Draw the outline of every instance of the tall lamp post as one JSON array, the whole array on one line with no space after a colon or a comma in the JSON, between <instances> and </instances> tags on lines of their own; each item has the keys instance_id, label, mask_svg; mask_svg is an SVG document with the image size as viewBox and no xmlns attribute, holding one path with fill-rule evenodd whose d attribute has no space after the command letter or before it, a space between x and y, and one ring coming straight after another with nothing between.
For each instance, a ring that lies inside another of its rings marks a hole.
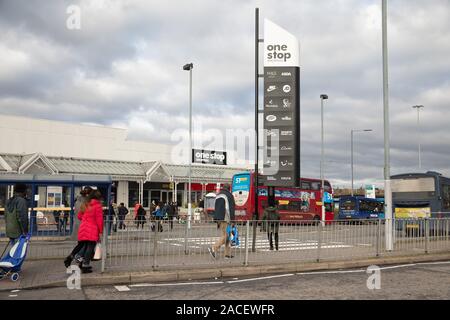
<instances>
[{"instance_id":1,"label":"tall lamp post","mask_svg":"<svg viewBox=\"0 0 450 320\"><path fill-rule=\"evenodd\" d=\"M358 130L352 129L351 132L351 196L355 195L354 194L354 180L353 159L353 133L356 132L368 132L372 131L372 129L368 129Z\"/></svg>"},{"instance_id":2,"label":"tall lamp post","mask_svg":"<svg viewBox=\"0 0 450 320\"><path fill-rule=\"evenodd\" d=\"M424 106L422 105L416 105L411 108L413 108L417 109L417 122L418 140L418 157L419 169L421 169L421 151L420 134L420 119L419 112L420 108L424 108Z\"/></svg>"},{"instance_id":3,"label":"tall lamp post","mask_svg":"<svg viewBox=\"0 0 450 320\"><path fill-rule=\"evenodd\" d=\"M327 99L328 99L328 95L324 94L320 94L321 104L321 155L320 168L321 188L321 202L322 206L321 215L322 224L324 224L325 220L325 215L324 196L324 177L323 172L324 152L324 138L323 117L323 101Z\"/></svg>"},{"instance_id":4,"label":"tall lamp post","mask_svg":"<svg viewBox=\"0 0 450 320\"><path fill-rule=\"evenodd\" d=\"M191 174L192 152L192 75L193 63L190 63L183 66L183 70L188 71L189 71L189 146L190 144L188 155L189 153L189 166L188 199L188 227L190 230L191 224L192 211L191 194Z\"/></svg>"}]
</instances>

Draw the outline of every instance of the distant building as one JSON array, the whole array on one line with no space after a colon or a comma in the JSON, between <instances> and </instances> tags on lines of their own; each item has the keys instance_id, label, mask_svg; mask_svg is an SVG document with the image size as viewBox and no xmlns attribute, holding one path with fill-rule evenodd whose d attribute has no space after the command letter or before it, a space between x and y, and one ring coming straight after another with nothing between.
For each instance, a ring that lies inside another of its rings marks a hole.
<instances>
[{"instance_id":1,"label":"distant building","mask_svg":"<svg viewBox=\"0 0 450 320\"><path fill-rule=\"evenodd\" d=\"M133 206L138 201L148 208L151 201L176 201L180 204L187 204L188 165L172 164L171 159L172 146L166 144L131 141L127 140L127 130L103 126L83 125L63 122L12 116L0 115L0 174L16 175L20 174L83 175L107 175L112 177L114 183L113 187L114 199L117 203L123 202L128 206ZM203 195L216 189L217 184L230 183L233 175L246 169L226 166L192 165L192 203L199 202ZM48 193L57 199L63 198L68 202L69 196L67 190L61 188L49 190L45 186L39 189L39 207L48 205ZM10 186L0 186L0 205L12 191Z\"/></svg>"}]
</instances>

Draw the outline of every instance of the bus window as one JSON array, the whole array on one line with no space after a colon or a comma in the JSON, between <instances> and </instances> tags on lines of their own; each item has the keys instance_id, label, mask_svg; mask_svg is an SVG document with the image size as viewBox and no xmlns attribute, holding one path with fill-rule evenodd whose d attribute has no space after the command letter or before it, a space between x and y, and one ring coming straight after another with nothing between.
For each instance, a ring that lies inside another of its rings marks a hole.
<instances>
[{"instance_id":1,"label":"bus window","mask_svg":"<svg viewBox=\"0 0 450 320\"><path fill-rule=\"evenodd\" d=\"M289 203L285 204L279 204L278 207L279 210L289 211L298 212L300 211L301 203L298 201L289 201Z\"/></svg>"},{"instance_id":2,"label":"bus window","mask_svg":"<svg viewBox=\"0 0 450 320\"><path fill-rule=\"evenodd\" d=\"M321 187L321 182L312 182L311 184L312 190L316 191L320 191Z\"/></svg>"},{"instance_id":3,"label":"bus window","mask_svg":"<svg viewBox=\"0 0 450 320\"><path fill-rule=\"evenodd\" d=\"M301 184L301 189L306 190L311 190L311 183L309 182L302 181Z\"/></svg>"},{"instance_id":4,"label":"bus window","mask_svg":"<svg viewBox=\"0 0 450 320\"><path fill-rule=\"evenodd\" d=\"M442 205L442 209L445 210L449 210L450 208L450 185L443 185L442 188L442 201L443 201Z\"/></svg>"},{"instance_id":5,"label":"bus window","mask_svg":"<svg viewBox=\"0 0 450 320\"><path fill-rule=\"evenodd\" d=\"M359 211L370 211L370 207L368 202L363 200L359 200Z\"/></svg>"},{"instance_id":6,"label":"bus window","mask_svg":"<svg viewBox=\"0 0 450 320\"><path fill-rule=\"evenodd\" d=\"M355 210L355 206L356 206L355 200L346 200L346 201L342 203L341 208L342 206L342 210Z\"/></svg>"}]
</instances>

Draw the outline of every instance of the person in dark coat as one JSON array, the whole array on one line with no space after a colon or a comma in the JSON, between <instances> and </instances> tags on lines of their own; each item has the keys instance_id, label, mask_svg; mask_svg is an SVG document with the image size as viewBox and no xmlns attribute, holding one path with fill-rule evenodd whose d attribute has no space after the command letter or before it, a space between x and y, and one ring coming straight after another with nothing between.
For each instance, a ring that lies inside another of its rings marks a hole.
<instances>
[{"instance_id":1,"label":"person in dark coat","mask_svg":"<svg viewBox=\"0 0 450 320\"><path fill-rule=\"evenodd\" d=\"M278 252L279 248L279 225L280 215L277 206L277 201L275 201L271 203L270 202L269 206L264 209L262 220L263 221L262 225L263 231L267 231L268 238L270 246L270 250L274 250L273 242L272 240L274 236L275 242L275 247Z\"/></svg>"},{"instance_id":2,"label":"person in dark coat","mask_svg":"<svg viewBox=\"0 0 450 320\"><path fill-rule=\"evenodd\" d=\"M6 235L10 240L11 244L15 243L18 238L22 235L27 235L29 227L28 210L28 204L26 198L27 185L21 184L16 184L14 188L15 193L13 197L7 200L5 206L5 213Z\"/></svg>"},{"instance_id":3,"label":"person in dark coat","mask_svg":"<svg viewBox=\"0 0 450 320\"><path fill-rule=\"evenodd\" d=\"M227 236L227 228L230 223L235 220L235 203L234 198L229 190L229 185L225 185L216 196L215 205L214 219L218 224L218 228L220 229L221 235L220 239L213 246L208 248L210 253L213 258L216 258L218 252L221 246L225 244L225 258L232 258L231 253L231 247L230 242Z\"/></svg>"},{"instance_id":4,"label":"person in dark coat","mask_svg":"<svg viewBox=\"0 0 450 320\"><path fill-rule=\"evenodd\" d=\"M141 224L142 230L144 227L145 222L146 224L146 216L145 218L146 213L144 208L143 208L141 204L138 204L137 214L136 215L137 227L138 229Z\"/></svg>"},{"instance_id":5,"label":"person in dark coat","mask_svg":"<svg viewBox=\"0 0 450 320\"><path fill-rule=\"evenodd\" d=\"M119 213L118 212L119 225L119 229L125 229L126 227L126 225L124 223L125 218L128 213L129 213L128 209L124 206L124 203L120 203L120 205L118 209Z\"/></svg>"},{"instance_id":6,"label":"person in dark coat","mask_svg":"<svg viewBox=\"0 0 450 320\"><path fill-rule=\"evenodd\" d=\"M169 219L170 230L173 230L173 222L175 215L175 203L171 202L173 203L170 203L168 208L167 211L168 221Z\"/></svg>"}]
</instances>

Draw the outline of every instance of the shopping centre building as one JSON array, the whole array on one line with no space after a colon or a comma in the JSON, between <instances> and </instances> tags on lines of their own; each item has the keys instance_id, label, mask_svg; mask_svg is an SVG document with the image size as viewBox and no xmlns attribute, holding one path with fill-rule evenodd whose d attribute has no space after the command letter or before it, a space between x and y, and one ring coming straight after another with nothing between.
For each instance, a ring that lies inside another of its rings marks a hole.
<instances>
[{"instance_id":1,"label":"shopping centre building","mask_svg":"<svg viewBox=\"0 0 450 320\"><path fill-rule=\"evenodd\" d=\"M4 115L0 115L0 174L2 178L40 175L54 177L84 176L87 180L91 177L110 177L112 181L112 196L115 202L124 204L131 207L138 201L147 209L152 201L175 201L184 206L188 201L189 165L171 162L172 146L160 143L132 141L127 140L127 130L102 126L88 125ZM205 193L216 190L218 184L230 183L233 175L246 169L227 166L192 165L191 175L192 187L192 203L198 203ZM36 200L39 207L56 207L70 202L70 195L64 186L47 186L38 187ZM4 206L4 202L14 189L9 185L0 185L0 208ZM74 189L76 195L80 189Z\"/></svg>"}]
</instances>

